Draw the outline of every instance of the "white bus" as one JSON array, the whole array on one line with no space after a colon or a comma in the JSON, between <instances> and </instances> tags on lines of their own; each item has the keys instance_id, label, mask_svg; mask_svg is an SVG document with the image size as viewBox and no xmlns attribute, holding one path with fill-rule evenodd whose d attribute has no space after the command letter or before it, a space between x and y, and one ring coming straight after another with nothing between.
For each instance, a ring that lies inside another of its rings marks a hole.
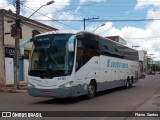
<instances>
[{"instance_id":1,"label":"white bus","mask_svg":"<svg viewBox=\"0 0 160 120\"><path fill-rule=\"evenodd\" d=\"M65 32L57 31L53 32L45 33L38 35L34 38L31 58L30 60L28 80L28 91L29 95L37 97L49 97L56 98L75 97L85 95L89 98L93 98L97 92L118 87L124 86L127 88L132 87L132 85L138 81L139 70L138 53L136 50L130 48L95 34L86 31L76 32Z\"/></svg>"}]
</instances>

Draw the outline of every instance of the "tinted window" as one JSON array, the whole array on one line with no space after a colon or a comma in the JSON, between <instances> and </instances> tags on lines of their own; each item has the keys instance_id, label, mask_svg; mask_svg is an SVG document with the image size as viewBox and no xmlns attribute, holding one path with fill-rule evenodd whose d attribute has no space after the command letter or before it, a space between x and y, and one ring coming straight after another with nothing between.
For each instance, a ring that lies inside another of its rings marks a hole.
<instances>
[{"instance_id":1,"label":"tinted window","mask_svg":"<svg viewBox=\"0 0 160 120\"><path fill-rule=\"evenodd\" d=\"M135 50L125 46L119 44L111 41L104 38L102 38L98 37L100 38L96 38L100 40L100 51L102 55L110 56L112 57L116 57L124 59L133 60L137 61L138 59L138 51Z\"/></svg>"},{"instance_id":2,"label":"tinted window","mask_svg":"<svg viewBox=\"0 0 160 120\"><path fill-rule=\"evenodd\" d=\"M43 78L44 77L48 77L52 78L56 76L62 76L71 74L73 66L74 54L67 51L67 42L71 34L55 34L53 35L49 35L41 36L37 37L35 42L34 43L35 46L34 47L31 59L30 69L29 70L29 75L36 76Z\"/></svg>"},{"instance_id":3,"label":"tinted window","mask_svg":"<svg viewBox=\"0 0 160 120\"><path fill-rule=\"evenodd\" d=\"M78 39L77 42L77 50L76 65L76 71L78 70L92 58L92 57L100 55L99 54L99 42L95 39L93 35L85 35L83 39Z\"/></svg>"}]
</instances>

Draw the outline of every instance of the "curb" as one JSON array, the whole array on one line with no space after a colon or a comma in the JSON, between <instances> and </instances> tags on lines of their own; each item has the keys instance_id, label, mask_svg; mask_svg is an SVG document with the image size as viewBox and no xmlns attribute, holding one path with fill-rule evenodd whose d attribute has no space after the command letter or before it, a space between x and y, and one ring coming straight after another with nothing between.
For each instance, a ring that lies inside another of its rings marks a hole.
<instances>
[{"instance_id":1,"label":"curb","mask_svg":"<svg viewBox=\"0 0 160 120\"><path fill-rule=\"evenodd\" d=\"M27 89L23 90L18 89L16 90L12 88L13 89L9 88L8 89L6 88L0 88L0 92L9 93L27 93Z\"/></svg>"}]
</instances>

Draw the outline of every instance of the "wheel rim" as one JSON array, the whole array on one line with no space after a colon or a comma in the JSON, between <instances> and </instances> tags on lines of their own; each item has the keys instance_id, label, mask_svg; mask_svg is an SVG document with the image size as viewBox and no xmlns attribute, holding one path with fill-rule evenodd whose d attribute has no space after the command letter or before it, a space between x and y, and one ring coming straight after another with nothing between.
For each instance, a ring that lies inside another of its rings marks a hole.
<instances>
[{"instance_id":1,"label":"wheel rim","mask_svg":"<svg viewBox=\"0 0 160 120\"><path fill-rule=\"evenodd\" d=\"M95 92L94 88L95 87L91 85L90 87L89 85L89 93L92 97L94 94L94 90Z\"/></svg>"},{"instance_id":2,"label":"wheel rim","mask_svg":"<svg viewBox=\"0 0 160 120\"><path fill-rule=\"evenodd\" d=\"M94 96L95 92L94 86L92 85L91 84L88 88L88 93L89 91L90 96Z\"/></svg>"}]
</instances>

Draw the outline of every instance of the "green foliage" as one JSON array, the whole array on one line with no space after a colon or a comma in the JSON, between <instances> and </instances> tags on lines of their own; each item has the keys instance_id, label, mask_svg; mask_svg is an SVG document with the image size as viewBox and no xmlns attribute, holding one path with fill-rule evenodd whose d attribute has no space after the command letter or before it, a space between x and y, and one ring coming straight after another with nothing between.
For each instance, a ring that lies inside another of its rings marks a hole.
<instances>
[{"instance_id":1,"label":"green foliage","mask_svg":"<svg viewBox=\"0 0 160 120\"><path fill-rule=\"evenodd\" d=\"M153 71L160 71L160 66L156 65L153 65L152 68Z\"/></svg>"}]
</instances>

